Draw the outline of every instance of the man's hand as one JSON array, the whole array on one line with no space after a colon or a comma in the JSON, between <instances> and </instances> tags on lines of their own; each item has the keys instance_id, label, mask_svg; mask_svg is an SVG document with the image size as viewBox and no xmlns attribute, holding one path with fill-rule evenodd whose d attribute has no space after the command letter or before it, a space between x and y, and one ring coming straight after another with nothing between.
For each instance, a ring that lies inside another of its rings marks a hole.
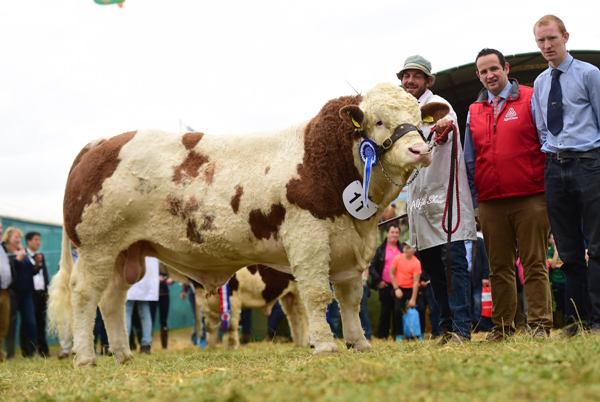
<instances>
[{"instance_id":1,"label":"man's hand","mask_svg":"<svg viewBox=\"0 0 600 402\"><path fill-rule=\"evenodd\" d=\"M22 248L19 248L21 249L16 250L15 254L15 258L19 261L23 261L26 255L26 251Z\"/></svg>"},{"instance_id":2,"label":"man's hand","mask_svg":"<svg viewBox=\"0 0 600 402\"><path fill-rule=\"evenodd\" d=\"M484 287L488 287L490 286L490 282L489 279L483 279L482 282L482 286Z\"/></svg>"},{"instance_id":3,"label":"man's hand","mask_svg":"<svg viewBox=\"0 0 600 402\"><path fill-rule=\"evenodd\" d=\"M388 284L386 282L382 281L380 281L379 285L378 283L378 288L381 289L382 289L388 286Z\"/></svg>"},{"instance_id":4,"label":"man's hand","mask_svg":"<svg viewBox=\"0 0 600 402\"><path fill-rule=\"evenodd\" d=\"M395 295L398 299L401 299L403 297L403 293L401 289L400 288L396 288L394 291Z\"/></svg>"},{"instance_id":5,"label":"man's hand","mask_svg":"<svg viewBox=\"0 0 600 402\"><path fill-rule=\"evenodd\" d=\"M434 128L435 132L434 138L434 142L439 145L439 144L443 144L447 141L449 132L451 131L451 127L453 124L452 120L448 118L444 118L437 121Z\"/></svg>"},{"instance_id":6,"label":"man's hand","mask_svg":"<svg viewBox=\"0 0 600 402\"><path fill-rule=\"evenodd\" d=\"M408 301L408 307L411 308L415 307L416 305L416 299L412 298Z\"/></svg>"},{"instance_id":7,"label":"man's hand","mask_svg":"<svg viewBox=\"0 0 600 402\"><path fill-rule=\"evenodd\" d=\"M43 254L39 253L34 256L34 261L35 261L37 265L42 265L44 258L43 259Z\"/></svg>"}]
</instances>

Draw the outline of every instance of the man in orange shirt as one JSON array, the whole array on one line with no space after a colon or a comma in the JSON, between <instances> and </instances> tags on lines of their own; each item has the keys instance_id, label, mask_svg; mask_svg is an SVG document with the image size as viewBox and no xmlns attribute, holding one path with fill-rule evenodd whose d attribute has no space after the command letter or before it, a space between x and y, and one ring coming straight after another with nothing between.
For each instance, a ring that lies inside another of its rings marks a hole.
<instances>
[{"instance_id":1,"label":"man in orange shirt","mask_svg":"<svg viewBox=\"0 0 600 402\"><path fill-rule=\"evenodd\" d=\"M402 325L402 316L407 308L415 307L420 283L420 278L422 271L420 262L415 255L415 250L408 244L404 242L403 249L403 254L398 255L393 259L390 272L391 279L394 290L395 299L394 308L396 319L398 320L399 334L403 334Z\"/></svg>"}]
</instances>

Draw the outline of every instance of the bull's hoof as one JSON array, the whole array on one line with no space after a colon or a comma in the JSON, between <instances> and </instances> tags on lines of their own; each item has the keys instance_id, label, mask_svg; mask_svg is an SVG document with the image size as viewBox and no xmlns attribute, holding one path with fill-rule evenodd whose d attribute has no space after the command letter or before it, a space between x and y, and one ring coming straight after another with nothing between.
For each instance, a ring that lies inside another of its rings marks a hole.
<instances>
[{"instance_id":1,"label":"bull's hoof","mask_svg":"<svg viewBox=\"0 0 600 402\"><path fill-rule=\"evenodd\" d=\"M119 351L117 352L113 352L116 361L120 364L124 364L133 359L133 354L129 351Z\"/></svg>"},{"instance_id":2,"label":"bull's hoof","mask_svg":"<svg viewBox=\"0 0 600 402\"><path fill-rule=\"evenodd\" d=\"M79 354L75 356L74 361L73 363L75 368L95 367L96 365L96 357L94 356L84 357Z\"/></svg>"},{"instance_id":3,"label":"bull's hoof","mask_svg":"<svg viewBox=\"0 0 600 402\"><path fill-rule=\"evenodd\" d=\"M332 353L338 351L338 348L335 342L323 342L321 343L316 343L314 347L314 354Z\"/></svg>"},{"instance_id":4,"label":"bull's hoof","mask_svg":"<svg viewBox=\"0 0 600 402\"><path fill-rule=\"evenodd\" d=\"M349 349L353 349L356 351L370 351L372 348L371 344L365 339L358 341L354 343L347 342L346 344L348 348Z\"/></svg>"}]
</instances>

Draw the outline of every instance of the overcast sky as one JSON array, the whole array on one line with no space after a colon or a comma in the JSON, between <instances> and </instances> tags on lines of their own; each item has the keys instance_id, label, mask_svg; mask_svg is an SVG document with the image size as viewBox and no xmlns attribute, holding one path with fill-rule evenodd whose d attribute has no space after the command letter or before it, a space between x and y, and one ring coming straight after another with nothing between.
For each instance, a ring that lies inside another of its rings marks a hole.
<instances>
[{"instance_id":1,"label":"overcast sky","mask_svg":"<svg viewBox=\"0 0 600 402\"><path fill-rule=\"evenodd\" d=\"M312 117L328 99L352 93L346 79L361 92L382 81L397 82L395 75L408 55L419 53L431 60L434 72L471 62L482 47L495 47L507 54L536 51L531 25L544 14L553 13L564 19L571 36L569 49L600 49L599 3L595 1L476 1L328 0L287 2L275 1L126 0L124 7L96 5L93 0L4 0L0 12L0 173L0 214L62 222L62 195L68 170L75 155L88 141L139 128L157 128L178 133L181 121L204 133L223 135L281 128Z\"/></svg>"}]
</instances>

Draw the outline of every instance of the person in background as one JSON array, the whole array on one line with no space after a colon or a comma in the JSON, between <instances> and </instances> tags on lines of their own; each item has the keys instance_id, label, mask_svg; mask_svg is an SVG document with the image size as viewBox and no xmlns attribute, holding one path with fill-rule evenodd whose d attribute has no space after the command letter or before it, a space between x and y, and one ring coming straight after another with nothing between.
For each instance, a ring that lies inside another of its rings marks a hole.
<instances>
[{"instance_id":1,"label":"person in background","mask_svg":"<svg viewBox=\"0 0 600 402\"><path fill-rule=\"evenodd\" d=\"M370 340L372 336L372 329L369 317L368 306L368 301L370 294L370 290L368 284L369 270L365 270L362 275L363 283L363 294L361 299L359 315L361 323L361 326L367 339Z\"/></svg>"},{"instance_id":2,"label":"person in background","mask_svg":"<svg viewBox=\"0 0 600 402\"><path fill-rule=\"evenodd\" d=\"M549 244L547 258L547 262L554 304L553 318L554 328L562 328L565 324L566 293L565 290L566 276L562 268L564 262L560 259L552 233L549 237Z\"/></svg>"},{"instance_id":3,"label":"person in background","mask_svg":"<svg viewBox=\"0 0 600 402\"><path fill-rule=\"evenodd\" d=\"M13 280L13 275L10 262L7 253L7 245L2 241L0 248L0 363L6 359L6 355L4 351L4 341L8 333L10 324L11 310L11 301L10 290ZM3 225L0 220L0 238L2 238L3 232Z\"/></svg>"},{"instance_id":4,"label":"person in background","mask_svg":"<svg viewBox=\"0 0 600 402\"><path fill-rule=\"evenodd\" d=\"M392 262L390 273L395 298L394 311L395 316L398 323L398 331L395 335L397 340L403 335L403 328L402 317L407 309L416 307L420 284L420 279L422 271L420 262L415 255L414 249L408 244L404 242L403 247L403 253L396 256Z\"/></svg>"},{"instance_id":5,"label":"person in background","mask_svg":"<svg viewBox=\"0 0 600 402\"><path fill-rule=\"evenodd\" d=\"M489 276L489 264L483 238L483 234L479 231L481 226L477 225L477 240L469 243L466 240L465 245L467 249L467 254L471 256L469 262L469 269L471 276L472 302L472 323L475 332L489 332L493 326L490 318L486 317L482 317L482 293L483 287L490 287Z\"/></svg>"},{"instance_id":6,"label":"person in background","mask_svg":"<svg viewBox=\"0 0 600 402\"><path fill-rule=\"evenodd\" d=\"M128 291L127 296L127 300L125 308L126 312L126 321L128 333L131 336L132 324L132 318L134 302L136 302L142 329L142 336L140 350L141 353L151 354L152 340L152 318L150 312L149 301L157 301L159 296L159 274L158 261L156 258L146 257L145 262L146 269L145 274L140 281L136 282Z\"/></svg>"},{"instance_id":7,"label":"person in background","mask_svg":"<svg viewBox=\"0 0 600 402\"><path fill-rule=\"evenodd\" d=\"M392 262L394 258L402 253L399 238L400 234L398 226L394 224L390 224L387 233L387 237L377 249L369 267L371 279L371 286L378 290L381 307L376 336L383 339L388 337L390 332L390 320L394 313L394 291L392 285L390 273ZM398 324L395 316L392 321L392 332L394 335L398 333Z\"/></svg>"},{"instance_id":8,"label":"person in background","mask_svg":"<svg viewBox=\"0 0 600 402\"><path fill-rule=\"evenodd\" d=\"M600 70L593 65L576 59L567 52L566 45L570 37L563 21L554 15L545 15L534 24L533 31L536 43L549 67L536 78L534 84L533 105L535 112L535 121L542 151L546 153L546 162L544 172L546 198L551 229L561 258L564 262L564 272L566 276L566 315L568 327L562 332L566 336L574 336L580 328L579 319L583 321L583 326L600 333L600 112ZM585 260L587 240L589 263Z\"/></svg>"},{"instance_id":9,"label":"person in background","mask_svg":"<svg viewBox=\"0 0 600 402\"><path fill-rule=\"evenodd\" d=\"M9 260L14 274L13 288L15 296L16 306L15 310L18 314L22 324L21 329L21 349L23 357L33 357L36 350L37 331L33 301L33 277L40 269L40 265L31 263L27 256L27 252L22 246L22 232L18 229L13 227L9 227L4 234L3 240L9 254ZM12 328L16 327L16 318L11 322Z\"/></svg>"},{"instance_id":10,"label":"person in background","mask_svg":"<svg viewBox=\"0 0 600 402\"><path fill-rule=\"evenodd\" d=\"M159 298L157 302L151 302L151 310L152 320L154 324L157 308L158 306L160 325L160 337L162 350L168 348L168 337L169 333L168 322L168 318L170 306L170 298L169 287L175 282L169 277L167 266L162 263L159 263Z\"/></svg>"},{"instance_id":11,"label":"person in background","mask_svg":"<svg viewBox=\"0 0 600 402\"><path fill-rule=\"evenodd\" d=\"M25 236L27 250L27 258L31 264L37 266L39 270L33 277L33 284L34 290L32 294L37 332L37 338L36 342L37 350L40 356L45 357L49 357L49 350L46 337L46 323L49 277L44 255L39 251L41 247L41 234L38 232L28 232Z\"/></svg>"}]
</instances>

